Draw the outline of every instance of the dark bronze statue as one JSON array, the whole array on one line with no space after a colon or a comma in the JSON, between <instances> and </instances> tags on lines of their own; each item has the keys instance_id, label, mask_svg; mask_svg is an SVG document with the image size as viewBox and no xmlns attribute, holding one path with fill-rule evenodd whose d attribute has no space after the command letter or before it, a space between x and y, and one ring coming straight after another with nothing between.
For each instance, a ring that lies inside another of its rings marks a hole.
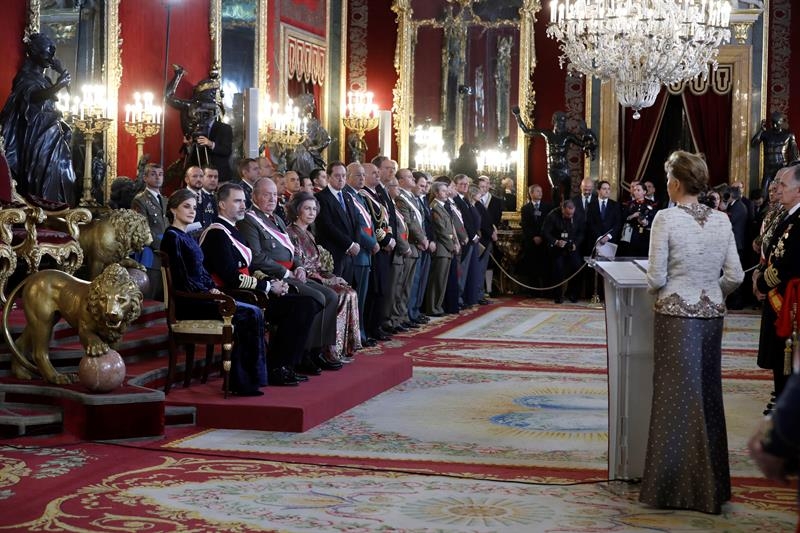
<instances>
[{"instance_id":1,"label":"dark bronze statue","mask_svg":"<svg viewBox=\"0 0 800 533\"><path fill-rule=\"evenodd\" d=\"M71 158L71 129L62 119L61 113L56 107L57 93L70 85L71 75L55 56L56 46L46 35L36 33L29 36L26 45L26 57L13 82L11 93L0 114L0 127L5 140L6 156L19 193L40 197L48 200L73 204L75 176ZM55 83L44 73L49 67L59 75Z\"/></svg>"},{"instance_id":2,"label":"dark bronze statue","mask_svg":"<svg viewBox=\"0 0 800 533\"><path fill-rule=\"evenodd\" d=\"M184 136L185 155L182 168L184 170L190 166L205 166L210 164L218 170L220 181L228 181L231 177L231 168L229 160L232 151L233 135L231 126L219 120L223 109L221 101L222 97L218 72L212 72L209 78L202 80L194 87L192 99L179 98L174 94L185 72L182 66L173 65L174 76L167 86L165 95L166 101L170 106L180 111L182 129Z\"/></svg>"},{"instance_id":3,"label":"dark bronze statue","mask_svg":"<svg viewBox=\"0 0 800 533\"><path fill-rule=\"evenodd\" d=\"M785 117L783 113L776 111L771 114L771 128L767 129L767 119L762 120L760 128L751 141L752 146L764 145L764 152L762 176L762 193L767 199L769 186L778 170L800 157L794 134L788 131Z\"/></svg>"},{"instance_id":4,"label":"dark bronze statue","mask_svg":"<svg viewBox=\"0 0 800 533\"><path fill-rule=\"evenodd\" d=\"M548 163L548 176L553 192L553 199L556 204L570 197L572 187L572 183L567 156L570 144L580 147L586 155L590 156L593 161L596 155L597 143L596 135L592 130L587 128L584 121L578 135L566 131L566 113L558 111L553 114L553 130L542 130L527 126L520 115L520 108L515 106L512 110L522 131L529 137L536 135L543 137L547 142L546 152Z\"/></svg>"},{"instance_id":5,"label":"dark bronze statue","mask_svg":"<svg viewBox=\"0 0 800 533\"><path fill-rule=\"evenodd\" d=\"M325 168L326 163L321 154L328 146L332 140L327 131L316 117L314 98L312 94L305 93L295 98L297 106L301 111L301 117L307 117L307 139L287 155L287 169L296 171L301 176L307 177L314 168Z\"/></svg>"}]
</instances>

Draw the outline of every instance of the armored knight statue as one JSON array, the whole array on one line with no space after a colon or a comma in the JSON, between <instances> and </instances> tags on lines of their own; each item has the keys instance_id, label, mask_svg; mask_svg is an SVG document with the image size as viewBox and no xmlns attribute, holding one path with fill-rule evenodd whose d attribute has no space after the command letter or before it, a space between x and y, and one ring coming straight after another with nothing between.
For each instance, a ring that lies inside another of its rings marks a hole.
<instances>
[{"instance_id":1,"label":"armored knight statue","mask_svg":"<svg viewBox=\"0 0 800 533\"><path fill-rule=\"evenodd\" d=\"M219 72L212 71L209 77L201 81L194 87L192 99L183 99L176 96L175 92L186 71L179 65L173 65L174 76L167 86L165 95L166 101L170 106L180 111L182 129L184 136L185 157L181 174L190 166L213 166L218 170L220 182L231 180L232 173L229 159L232 151L233 133L231 126L223 122L220 118L222 111Z\"/></svg>"},{"instance_id":2,"label":"armored knight statue","mask_svg":"<svg viewBox=\"0 0 800 533\"><path fill-rule=\"evenodd\" d=\"M567 156L570 144L580 147L586 155L590 156L594 161L597 147L596 134L583 123L580 131L577 135L566 131L566 113L558 111L553 114L553 130L547 130L537 129L526 125L521 116L519 107L515 106L512 110L522 131L529 137L536 135L543 137L547 142L546 150L548 165L548 177L553 190L553 202L557 204L571 196L572 183Z\"/></svg>"},{"instance_id":3,"label":"armored knight statue","mask_svg":"<svg viewBox=\"0 0 800 533\"><path fill-rule=\"evenodd\" d=\"M760 128L751 141L752 146L764 145L764 151L762 177L762 193L764 198L768 197L769 185L774 178L777 171L800 157L796 140L794 134L788 131L785 114L775 110L771 116L771 128L767 128L767 119L762 119Z\"/></svg>"},{"instance_id":4,"label":"armored knight statue","mask_svg":"<svg viewBox=\"0 0 800 533\"><path fill-rule=\"evenodd\" d=\"M36 196L52 201L73 204L75 175L71 159L71 129L62 119L61 113L56 107L57 93L70 85L71 75L55 56L56 47L52 40L43 34L35 33L28 37L26 43L26 56L20 69L14 79L11 92L0 114L0 131L5 140L6 155L11 172L20 194ZM54 83L45 73L48 68L57 73L59 78Z\"/></svg>"}]
</instances>

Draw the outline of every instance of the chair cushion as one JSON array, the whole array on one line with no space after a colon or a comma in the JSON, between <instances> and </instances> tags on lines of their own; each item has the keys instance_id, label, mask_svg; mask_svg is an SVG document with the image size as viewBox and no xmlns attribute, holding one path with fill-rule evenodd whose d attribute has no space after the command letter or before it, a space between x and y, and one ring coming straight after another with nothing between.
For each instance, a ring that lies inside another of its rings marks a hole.
<instances>
[{"instance_id":1,"label":"chair cushion","mask_svg":"<svg viewBox=\"0 0 800 533\"><path fill-rule=\"evenodd\" d=\"M222 335L224 323L220 320L180 320L170 326L174 333L213 335Z\"/></svg>"},{"instance_id":2,"label":"chair cushion","mask_svg":"<svg viewBox=\"0 0 800 533\"><path fill-rule=\"evenodd\" d=\"M36 228L36 237L39 244L53 244L57 245L69 243L75 240L67 233L60 231L47 228ZM13 239L12 240L12 245L16 246L26 240L28 236L26 229L21 227L14 227L12 230Z\"/></svg>"}]
</instances>

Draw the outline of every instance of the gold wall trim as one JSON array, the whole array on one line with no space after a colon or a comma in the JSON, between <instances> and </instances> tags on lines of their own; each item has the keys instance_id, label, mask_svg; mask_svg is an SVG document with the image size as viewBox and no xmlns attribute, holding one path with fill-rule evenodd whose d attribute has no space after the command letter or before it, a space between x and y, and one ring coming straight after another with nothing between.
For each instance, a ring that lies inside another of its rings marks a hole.
<instances>
[{"instance_id":1,"label":"gold wall trim","mask_svg":"<svg viewBox=\"0 0 800 533\"><path fill-rule=\"evenodd\" d=\"M255 69L254 77L259 97L259 102L264 102L268 93L268 85L269 81L268 66L268 0L258 0L256 34Z\"/></svg>"},{"instance_id":2,"label":"gold wall trim","mask_svg":"<svg viewBox=\"0 0 800 533\"><path fill-rule=\"evenodd\" d=\"M25 32L26 37L31 34L39 32L40 28L40 0L29 0L28 6L27 21Z\"/></svg>"},{"instance_id":3,"label":"gold wall trim","mask_svg":"<svg viewBox=\"0 0 800 533\"><path fill-rule=\"evenodd\" d=\"M105 82L109 113L114 122L106 131L104 145L106 160L108 164L105 187L105 200L110 198L112 180L117 177L118 141L118 130L117 125L119 105L118 99L123 71L121 59L123 44L121 37L121 26L119 18L119 0L106 0L105 19L105 45L106 71Z\"/></svg>"},{"instance_id":4,"label":"gold wall trim","mask_svg":"<svg viewBox=\"0 0 800 533\"><path fill-rule=\"evenodd\" d=\"M221 0L211 0L209 7L209 35L211 43L211 59L212 71L215 67L221 70Z\"/></svg>"}]
</instances>

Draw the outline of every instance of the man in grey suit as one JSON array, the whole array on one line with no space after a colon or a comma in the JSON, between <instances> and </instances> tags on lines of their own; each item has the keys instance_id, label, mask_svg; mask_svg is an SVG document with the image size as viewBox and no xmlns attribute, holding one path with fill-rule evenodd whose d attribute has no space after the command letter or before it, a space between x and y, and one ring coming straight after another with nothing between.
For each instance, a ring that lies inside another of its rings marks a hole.
<instances>
[{"instance_id":1,"label":"man in grey suit","mask_svg":"<svg viewBox=\"0 0 800 533\"><path fill-rule=\"evenodd\" d=\"M250 269L261 271L269 277L286 281L298 294L309 296L322 306L322 311L315 315L309 331L310 335L306 343L306 349L312 356L312 362L322 369L332 369L328 366L341 366L338 360L340 354L324 353L322 360L318 355L322 350L336 344L336 319L338 303L338 297L334 291L307 277L304 269L295 261L293 244L280 217L274 215L278 197L276 184L269 178L259 178L253 186L253 205L246 213L245 218L237 223L237 227L246 240L253 254ZM306 373L317 374L309 360L304 360L302 370Z\"/></svg>"},{"instance_id":2,"label":"man in grey suit","mask_svg":"<svg viewBox=\"0 0 800 533\"><path fill-rule=\"evenodd\" d=\"M152 243L138 254L136 258L142 265L146 267L149 280L149 286L145 292L145 298L154 299L163 299L163 287L160 270L161 266L159 256L153 252L159 250L163 234L168 225L166 214L166 205L167 201L160 192L164 179L164 172L162 167L157 164L151 163L146 165L143 179L146 186L145 190L135 196L131 204L131 209L145 216L152 236Z\"/></svg>"}]
</instances>

